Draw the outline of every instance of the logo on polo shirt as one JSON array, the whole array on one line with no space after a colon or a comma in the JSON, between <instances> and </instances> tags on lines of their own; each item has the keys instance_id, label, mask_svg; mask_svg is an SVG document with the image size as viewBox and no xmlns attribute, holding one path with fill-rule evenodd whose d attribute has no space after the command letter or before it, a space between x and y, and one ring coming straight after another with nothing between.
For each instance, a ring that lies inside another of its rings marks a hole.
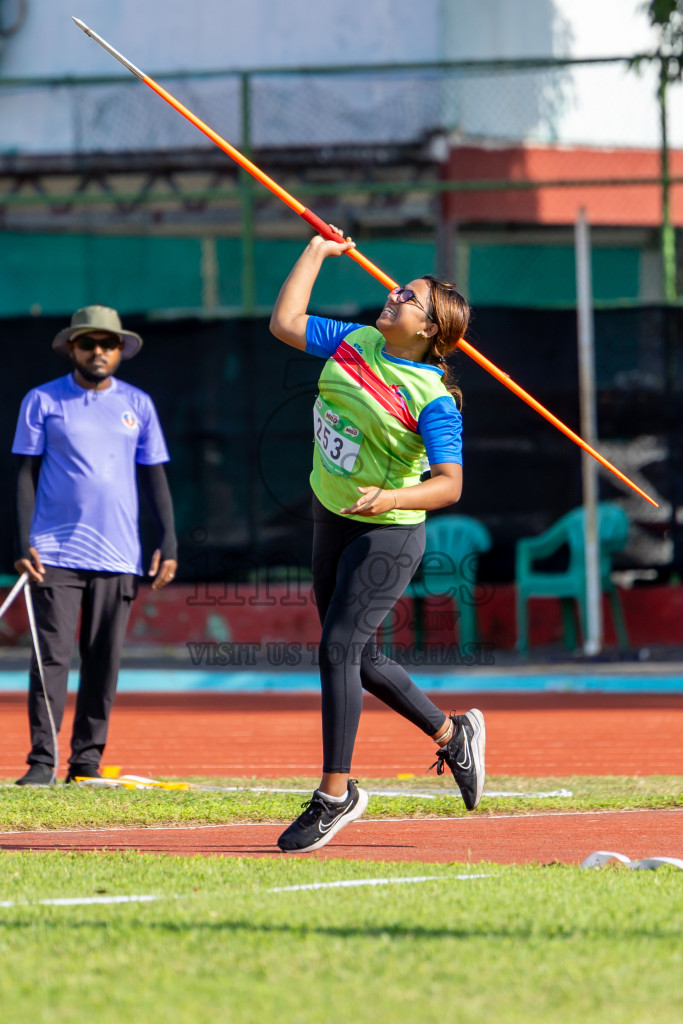
<instances>
[{"instance_id":1,"label":"logo on polo shirt","mask_svg":"<svg viewBox=\"0 0 683 1024\"><path fill-rule=\"evenodd\" d=\"M138 422L137 418L133 412L129 411L125 411L121 414L121 418L124 425L131 430L138 426Z\"/></svg>"}]
</instances>

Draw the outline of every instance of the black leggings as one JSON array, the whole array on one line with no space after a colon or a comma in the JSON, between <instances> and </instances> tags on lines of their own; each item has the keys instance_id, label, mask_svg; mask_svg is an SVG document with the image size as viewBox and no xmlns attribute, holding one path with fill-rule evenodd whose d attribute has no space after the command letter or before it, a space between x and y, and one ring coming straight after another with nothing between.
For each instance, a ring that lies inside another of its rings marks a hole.
<instances>
[{"instance_id":1,"label":"black leggings","mask_svg":"<svg viewBox=\"0 0 683 1024\"><path fill-rule=\"evenodd\" d=\"M446 717L413 682L402 667L384 656L377 647L376 630L406 589L423 555L425 543L424 523L412 525L389 525L349 519L329 511L314 496L313 501L314 530L312 566L314 592L322 628L319 654L322 698L323 773L349 773L362 705L363 688L431 736L438 732Z\"/></svg>"},{"instance_id":2,"label":"black leggings","mask_svg":"<svg viewBox=\"0 0 683 1024\"><path fill-rule=\"evenodd\" d=\"M115 695L122 647L132 603L137 591L137 579L135 575L60 568L47 565L43 582L31 585L47 691L57 731L59 731L65 706L69 668L80 614L79 648L81 657L80 679L71 742L70 764L98 766L106 743L110 715ZM29 716L32 748L27 762L53 765L54 753L52 735L45 697L34 652L31 664L29 690Z\"/></svg>"}]
</instances>

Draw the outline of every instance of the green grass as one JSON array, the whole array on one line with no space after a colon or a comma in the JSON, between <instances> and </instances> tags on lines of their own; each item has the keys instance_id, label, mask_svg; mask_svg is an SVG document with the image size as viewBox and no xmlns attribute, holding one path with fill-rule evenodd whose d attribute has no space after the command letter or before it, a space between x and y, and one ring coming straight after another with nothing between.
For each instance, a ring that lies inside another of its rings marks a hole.
<instances>
[{"instance_id":1,"label":"green grass","mask_svg":"<svg viewBox=\"0 0 683 1024\"><path fill-rule=\"evenodd\" d=\"M390 864L308 858L235 859L98 853L5 853L1 855L0 905L0 1014L3 1024L78 1024L90 1018L101 1024L200 1024L211 1020L253 1024L270 1019L295 1024L430 1024L452 1018L460 1024L678 1024L683 1018L683 873L667 866L648 873L611 865L596 872L561 866ZM0 829L8 830L292 820L317 779L196 779L206 786L239 787L237 791L123 791L59 785L48 789L0 785ZM515 798L484 797L477 814L683 806L683 777L510 778L490 777L486 789L529 794ZM447 779L424 778L359 780L371 790L401 790L400 797L373 796L365 817L465 815L463 804ZM44 899L132 895L158 896L152 903L64 906L39 904ZM282 887L379 878L415 881L381 885L275 892ZM252 791L263 787L303 789L302 795ZM570 790L572 797L534 798L531 793Z\"/></svg>"},{"instance_id":2,"label":"green grass","mask_svg":"<svg viewBox=\"0 0 683 1024\"><path fill-rule=\"evenodd\" d=\"M0 899L25 903L0 909L0 1002L3 1024L78 1024L87 1019L103 1024L203 1024L209 1020L257 1024L270 1020L299 1024L482 1024L678 1024L683 1017L683 874L670 867L644 873L619 867L590 871L569 867L470 865L374 864L305 858L246 860L125 854L3 853ZM104 906L40 906L36 899L149 893L163 898L153 903ZM389 885L274 892L277 887L356 879L427 876L437 880ZM485 878L458 879L459 874L486 874Z\"/></svg>"},{"instance_id":3,"label":"green grass","mask_svg":"<svg viewBox=\"0 0 683 1024\"><path fill-rule=\"evenodd\" d=\"M213 824L240 821L287 821L296 816L305 797L317 784L317 779L272 780L270 786L300 788L304 794L258 793L247 788L269 786L263 779L201 780L205 785L242 786L237 792L136 790L100 789L60 785L53 787L17 787L10 783L0 786L0 830L61 829L90 827ZM486 797L475 814L519 814L542 811L592 811L602 809L664 808L683 806L683 777L630 777L532 778L491 777L487 781L488 791L535 793L570 789L572 797ZM402 790L401 797L372 796L365 817L392 817L463 816L467 813L452 782L435 778L361 780L369 790ZM424 798L422 793L432 794L434 799Z\"/></svg>"}]
</instances>

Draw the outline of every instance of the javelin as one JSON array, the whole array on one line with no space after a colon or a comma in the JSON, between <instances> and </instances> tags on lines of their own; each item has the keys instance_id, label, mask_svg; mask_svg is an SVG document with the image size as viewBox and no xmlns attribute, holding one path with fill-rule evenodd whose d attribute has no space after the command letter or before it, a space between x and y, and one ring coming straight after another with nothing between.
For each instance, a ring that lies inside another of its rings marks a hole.
<instances>
[{"instance_id":1,"label":"javelin","mask_svg":"<svg viewBox=\"0 0 683 1024\"><path fill-rule=\"evenodd\" d=\"M343 237L331 229L325 222L296 199L156 82L144 73L78 18L73 17L73 22L204 134L239 165L280 199L297 214L323 236L334 241L344 241ZM658 507L656 502L624 474L516 383L508 375L480 353L462 337L457 344L461 349L498 380L618 478L652 505ZM390 290L398 286L396 282L354 248L345 253Z\"/></svg>"}]
</instances>

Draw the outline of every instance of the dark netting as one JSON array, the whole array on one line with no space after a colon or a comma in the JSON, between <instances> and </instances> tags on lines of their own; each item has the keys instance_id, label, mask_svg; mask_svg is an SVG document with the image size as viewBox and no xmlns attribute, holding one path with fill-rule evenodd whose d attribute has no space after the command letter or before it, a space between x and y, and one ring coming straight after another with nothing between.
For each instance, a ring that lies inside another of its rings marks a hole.
<instances>
[{"instance_id":1,"label":"dark netting","mask_svg":"<svg viewBox=\"0 0 683 1024\"><path fill-rule=\"evenodd\" d=\"M149 321L142 317L126 317L126 325L141 332L146 342L138 358L122 366L121 376L150 393L156 401L172 455L169 475L179 527L181 579L247 579L265 568L308 565L311 529L308 480L311 456L311 410L320 362L279 343L269 333L266 319ZM675 511L683 507L682 310L648 307L599 311L595 314L600 450L661 503L657 511L601 471L600 498L620 501L635 525L634 538L618 561L619 568L655 567L660 578L683 571L683 539ZM480 518L490 529L495 545L480 563L483 577L500 582L513 579L514 541L542 530L581 501L580 458L578 448L465 356L458 354L454 360L465 396L465 488L458 511ZM575 311L478 308L469 340L578 433L579 421ZM11 520L12 471L10 450L20 399L29 388L59 375L68 368L50 349L51 338L64 324L63 318L21 318L2 321L6 372L0 381L4 494L0 523L2 571L12 571ZM148 554L154 539L145 517L142 531ZM357 319L371 323L375 309Z\"/></svg>"}]
</instances>

